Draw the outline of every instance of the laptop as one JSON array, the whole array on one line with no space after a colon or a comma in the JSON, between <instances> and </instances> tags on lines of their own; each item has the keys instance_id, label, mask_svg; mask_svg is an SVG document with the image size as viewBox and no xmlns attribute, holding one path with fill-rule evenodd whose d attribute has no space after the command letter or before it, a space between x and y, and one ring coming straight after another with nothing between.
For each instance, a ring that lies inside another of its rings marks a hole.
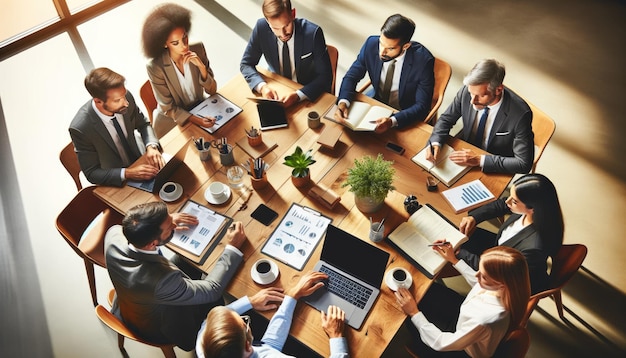
<instances>
[{"instance_id":1,"label":"laptop","mask_svg":"<svg viewBox=\"0 0 626 358\"><path fill-rule=\"evenodd\" d=\"M270 101L261 101L257 103L257 109L259 114L260 122L260 126L261 130L267 130L279 128L287 127L288 125L285 109L282 104L282 102Z\"/></svg>"},{"instance_id":2,"label":"laptop","mask_svg":"<svg viewBox=\"0 0 626 358\"><path fill-rule=\"evenodd\" d=\"M153 179L144 181L127 180L127 185L136 188L153 193L158 193L161 187L167 182L170 177L183 162L186 154L189 141L189 139L173 156L167 153L162 154L166 163Z\"/></svg>"},{"instance_id":3,"label":"laptop","mask_svg":"<svg viewBox=\"0 0 626 358\"><path fill-rule=\"evenodd\" d=\"M346 323L355 329L359 330L378 296L389 257L388 253L332 225L328 225L327 231L322 250L320 261L316 264L314 271L325 272L329 277L324 286L305 298L305 302L318 310L326 312L329 305L335 305L345 311Z\"/></svg>"}]
</instances>

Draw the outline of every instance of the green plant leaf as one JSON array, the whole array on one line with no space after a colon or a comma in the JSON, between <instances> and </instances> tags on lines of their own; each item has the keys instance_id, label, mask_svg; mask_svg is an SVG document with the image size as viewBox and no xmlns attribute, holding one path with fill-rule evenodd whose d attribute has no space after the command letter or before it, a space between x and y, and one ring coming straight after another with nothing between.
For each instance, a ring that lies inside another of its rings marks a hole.
<instances>
[{"instance_id":1,"label":"green plant leaf","mask_svg":"<svg viewBox=\"0 0 626 358\"><path fill-rule=\"evenodd\" d=\"M308 175L309 171L308 167L317 161L313 159L312 152L312 148L305 152L298 145L294 152L290 155L284 157L284 165L294 168L292 171L292 176L297 177L304 177Z\"/></svg>"},{"instance_id":2,"label":"green plant leaf","mask_svg":"<svg viewBox=\"0 0 626 358\"><path fill-rule=\"evenodd\" d=\"M378 154L376 160L370 156L366 156L360 159L355 159L353 167L348 170L348 175L346 180L342 185L342 187L350 186L349 191L353 192L356 196L363 197L370 197L378 200L382 200L387 196L388 192L395 189L393 185L393 180L396 170L392 167L393 161L385 161L382 154Z\"/></svg>"}]
</instances>

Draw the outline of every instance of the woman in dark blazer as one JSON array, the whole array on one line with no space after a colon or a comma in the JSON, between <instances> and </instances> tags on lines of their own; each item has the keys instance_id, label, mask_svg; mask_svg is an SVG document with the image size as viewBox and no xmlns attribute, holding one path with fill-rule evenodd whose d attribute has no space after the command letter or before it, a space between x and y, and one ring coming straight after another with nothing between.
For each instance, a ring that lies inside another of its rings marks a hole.
<instances>
[{"instance_id":1,"label":"woman in dark blazer","mask_svg":"<svg viewBox=\"0 0 626 358\"><path fill-rule=\"evenodd\" d=\"M188 36L191 25L190 19L191 15L189 10L175 4L167 3L157 7L149 14L144 23L142 31L143 52L150 59L146 65L149 78L159 107L153 113L153 125L156 135L160 138L172 129L176 124L183 125L188 121L204 127L212 127L215 123L215 118L202 118L187 112L204 99L205 94L216 94L217 85L203 44L199 43L189 45Z\"/></svg>"},{"instance_id":2,"label":"woman in dark blazer","mask_svg":"<svg viewBox=\"0 0 626 358\"><path fill-rule=\"evenodd\" d=\"M511 189L509 198L497 200L470 211L467 217L463 218L459 226L460 231L467 235L471 235L469 241L462 245L456 257L463 260L472 268L478 269L480 254L488 248L500 245L514 248L520 251L525 257L528 264L531 284L531 290L533 294L547 289L547 256L554 257L562 244L564 227L562 213L555 187L548 178L540 174L527 174L515 181ZM507 215L511 214L500 228L497 235L482 229L475 230L477 224L483 221Z\"/></svg>"}]
</instances>

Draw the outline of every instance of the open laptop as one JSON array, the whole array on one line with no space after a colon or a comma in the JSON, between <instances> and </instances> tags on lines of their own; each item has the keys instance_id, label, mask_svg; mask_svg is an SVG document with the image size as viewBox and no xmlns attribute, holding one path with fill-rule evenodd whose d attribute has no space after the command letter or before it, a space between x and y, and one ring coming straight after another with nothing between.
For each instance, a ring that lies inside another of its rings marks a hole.
<instances>
[{"instance_id":1,"label":"open laptop","mask_svg":"<svg viewBox=\"0 0 626 358\"><path fill-rule=\"evenodd\" d=\"M356 329L360 329L366 317L379 294L384 274L389 257L388 253L332 225L329 224L323 246L320 260L313 270L328 274L329 278L324 287L319 289L311 295L305 298L305 302L319 310L327 311L329 305L339 306L345 312L347 324Z\"/></svg>"},{"instance_id":2,"label":"open laptop","mask_svg":"<svg viewBox=\"0 0 626 358\"><path fill-rule=\"evenodd\" d=\"M279 128L287 127L288 125L285 108L283 106L282 102L278 102L272 100L268 101L259 101L257 105L260 121L260 126L261 130L267 130Z\"/></svg>"},{"instance_id":3,"label":"open laptop","mask_svg":"<svg viewBox=\"0 0 626 358\"><path fill-rule=\"evenodd\" d=\"M153 193L158 193L161 187L167 182L170 177L183 162L186 154L189 141L189 139L173 156L167 153L162 154L166 163L153 179L144 181L127 180L127 185L136 188Z\"/></svg>"}]
</instances>

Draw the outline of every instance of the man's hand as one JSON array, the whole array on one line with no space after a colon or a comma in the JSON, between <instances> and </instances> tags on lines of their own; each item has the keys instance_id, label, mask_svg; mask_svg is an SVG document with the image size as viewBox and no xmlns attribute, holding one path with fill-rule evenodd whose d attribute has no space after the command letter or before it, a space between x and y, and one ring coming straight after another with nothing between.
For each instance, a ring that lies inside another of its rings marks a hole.
<instances>
[{"instance_id":1,"label":"man's hand","mask_svg":"<svg viewBox=\"0 0 626 358\"><path fill-rule=\"evenodd\" d=\"M142 181L152 179L158 173L159 169L153 165L147 164L134 164L125 169L125 177L126 179Z\"/></svg>"},{"instance_id":2,"label":"man's hand","mask_svg":"<svg viewBox=\"0 0 626 358\"><path fill-rule=\"evenodd\" d=\"M173 213L172 215L171 213L173 223L177 226L175 230L188 230L189 226L193 226L198 224L199 222L196 216L191 215L186 213Z\"/></svg>"},{"instance_id":3,"label":"man's hand","mask_svg":"<svg viewBox=\"0 0 626 358\"><path fill-rule=\"evenodd\" d=\"M191 115L189 118L190 121L195 124L199 126L206 127L208 128L214 126L216 119L213 117L200 117L195 115Z\"/></svg>"},{"instance_id":4,"label":"man's hand","mask_svg":"<svg viewBox=\"0 0 626 358\"><path fill-rule=\"evenodd\" d=\"M322 327L326 333L330 338L338 338L343 336L345 316L345 312L336 306L329 305L327 314L324 313L324 311L320 311L321 313L321 317Z\"/></svg>"},{"instance_id":5,"label":"man's hand","mask_svg":"<svg viewBox=\"0 0 626 358\"><path fill-rule=\"evenodd\" d=\"M459 231L460 231L465 235L469 237L473 232L475 229L477 224L475 218L472 216L466 216L468 217L463 217L459 225Z\"/></svg>"},{"instance_id":6,"label":"man's hand","mask_svg":"<svg viewBox=\"0 0 626 358\"><path fill-rule=\"evenodd\" d=\"M280 99L283 103L284 107L289 107L299 102L300 99L297 93L296 92L292 92L292 93Z\"/></svg>"},{"instance_id":7,"label":"man's hand","mask_svg":"<svg viewBox=\"0 0 626 358\"><path fill-rule=\"evenodd\" d=\"M427 150L426 155L426 159L431 162L436 163L438 158L440 147L439 145L431 145L429 149Z\"/></svg>"},{"instance_id":8,"label":"man's hand","mask_svg":"<svg viewBox=\"0 0 626 358\"><path fill-rule=\"evenodd\" d=\"M246 239L245 233L241 222L233 222L227 231L225 236L228 244L240 249Z\"/></svg>"},{"instance_id":9,"label":"man's hand","mask_svg":"<svg viewBox=\"0 0 626 358\"><path fill-rule=\"evenodd\" d=\"M395 293L397 303L398 303L403 311L407 316L411 317L419 312L416 301L411 293L408 289L400 287Z\"/></svg>"},{"instance_id":10,"label":"man's hand","mask_svg":"<svg viewBox=\"0 0 626 358\"><path fill-rule=\"evenodd\" d=\"M257 311L265 311L272 310L278 308L280 302L282 302L284 297L283 289L276 287L270 287L261 290L254 295L249 298L251 304L253 308Z\"/></svg>"},{"instance_id":11,"label":"man's hand","mask_svg":"<svg viewBox=\"0 0 626 358\"><path fill-rule=\"evenodd\" d=\"M459 151L454 151L449 155L450 160L459 165L466 166L480 166L480 155L478 155L469 149L464 149Z\"/></svg>"},{"instance_id":12,"label":"man's hand","mask_svg":"<svg viewBox=\"0 0 626 358\"><path fill-rule=\"evenodd\" d=\"M260 88L260 92L261 96L265 98L270 99L278 100L279 97L278 96L277 92L273 89L267 84L265 84Z\"/></svg>"},{"instance_id":13,"label":"man's hand","mask_svg":"<svg viewBox=\"0 0 626 358\"><path fill-rule=\"evenodd\" d=\"M393 123L390 117L383 117L376 120L376 124L375 133L383 133L390 129L392 127Z\"/></svg>"},{"instance_id":14,"label":"man's hand","mask_svg":"<svg viewBox=\"0 0 626 358\"><path fill-rule=\"evenodd\" d=\"M146 152L145 154L149 164L159 169L160 169L165 165L165 161L162 156L162 155L159 150L158 150L151 145L146 148Z\"/></svg>"},{"instance_id":15,"label":"man's hand","mask_svg":"<svg viewBox=\"0 0 626 358\"><path fill-rule=\"evenodd\" d=\"M322 281L328 278L326 274L319 272L310 272L305 275L301 277L299 282L294 286L289 289L286 294L296 299L296 300L302 297L307 296L311 294L324 285Z\"/></svg>"},{"instance_id":16,"label":"man's hand","mask_svg":"<svg viewBox=\"0 0 626 358\"><path fill-rule=\"evenodd\" d=\"M346 122L344 121L348 118L348 114L349 110L346 104L347 103L342 102L338 104L337 109L334 114L334 116L335 120L341 123Z\"/></svg>"}]
</instances>

